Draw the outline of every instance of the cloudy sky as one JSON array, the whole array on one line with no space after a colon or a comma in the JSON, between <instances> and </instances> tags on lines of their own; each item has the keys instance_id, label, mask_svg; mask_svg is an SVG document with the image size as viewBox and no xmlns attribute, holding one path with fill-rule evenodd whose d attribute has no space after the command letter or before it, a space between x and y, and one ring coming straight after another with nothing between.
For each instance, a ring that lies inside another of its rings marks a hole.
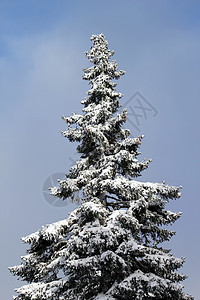
<instances>
[{"instance_id":1,"label":"cloudy sky","mask_svg":"<svg viewBox=\"0 0 200 300\"><path fill-rule=\"evenodd\" d=\"M159 182L165 180L169 185L183 186L181 198L169 204L169 209L183 212L182 218L172 227L178 233L165 246L172 249L173 255L186 257L186 262L181 271L189 276L185 283L185 291L199 299L200 239L199 231L200 227L199 214L200 207L199 192L199 162L200 138L199 134L200 88L200 1L171 0L131 1L89 1L17 0L0 0L0 166L1 214L0 219L1 240L0 299L11 299L15 288L23 284L10 274L6 267L20 263L20 256L24 255L27 248L19 239L37 230L43 225L65 218L75 206L67 202L59 208L59 202L49 203L52 199L47 197L45 181L53 179L55 173L64 173L68 171L73 161L77 159L75 144L71 144L61 136L60 131L66 128L60 116L82 111L80 101L84 99L88 86L82 79L82 69L91 66L83 54L91 45L90 38L92 34L103 32L109 42L109 48L115 50L115 57L120 68L127 72L119 81L117 90L125 94L121 101L122 106L128 101L129 112L127 125L134 136L141 134L145 135L141 149L141 158L152 158L151 166L139 180ZM139 102L136 97L130 98L138 91L139 101L149 109L145 118L141 110L136 111ZM133 111L142 116L137 120L133 114Z\"/></svg>"}]
</instances>

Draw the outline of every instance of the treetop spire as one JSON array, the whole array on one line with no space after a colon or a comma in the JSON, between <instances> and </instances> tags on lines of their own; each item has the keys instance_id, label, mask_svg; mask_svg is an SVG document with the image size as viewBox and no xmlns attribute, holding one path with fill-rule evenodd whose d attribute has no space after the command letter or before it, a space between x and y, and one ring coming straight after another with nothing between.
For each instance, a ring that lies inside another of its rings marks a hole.
<instances>
[{"instance_id":1,"label":"treetop spire","mask_svg":"<svg viewBox=\"0 0 200 300\"><path fill-rule=\"evenodd\" d=\"M93 47L90 47L90 54L87 50L85 53L86 57L93 63L96 64L100 61L107 60L114 54L114 51L110 51L108 48L108 42L105 38L104 34L102 33L98 35L92 35L91 40L93 43Z\"/></svg>"},{"instance_id":2,"label":"treetop spire","mask_svg":"<svg viewBox=\"0 0 200 300\"><path fill-rule=\"evenodd\" d=\"M98 35L92 35L91 40L93 42L93 46L90 47L90 52L86 51L85 54L89 61L95 65L92 68L84 69L84 72L83 79L88 80L90 80L90 85L94 85L93 79L96 79L95 83L99 82L101 84L107 84L107 86L112 87L116 86L116 83L110 83L109 81L112 79L118 79L126 72L121 70L117 70L118 66L115 60L114 60L110 62L109 60L111 56L113 56L114 52L112 49L112 51L108 49L108 43L103 33L102 33Z\"/></svg>"}]
</instances>

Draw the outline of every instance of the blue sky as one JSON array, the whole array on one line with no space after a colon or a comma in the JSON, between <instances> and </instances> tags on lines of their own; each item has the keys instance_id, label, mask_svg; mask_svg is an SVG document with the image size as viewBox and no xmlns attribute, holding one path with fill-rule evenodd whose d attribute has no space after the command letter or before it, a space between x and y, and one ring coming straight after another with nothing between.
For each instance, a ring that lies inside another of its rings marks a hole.
<instances>
[{"instance_id":1,"label":"blue sky","mask_svg":"<svg viewBox=\"0 0 200 300\"><path fill-rule=\"evenodd\" d=\"M46 177L58 172L68 172L72 159L76 159L75 150L76 145L68 142L61 136L60 131L66 128L60 116L82 111L80 103L89 87L82 79L82 69L90 66L83 53L91 46L90 35L103 32L109 42L109 47L115 50L115 57L120 68L127 72L119 81L117 90L123 93L122 105L138 90L158 111L157 116L148 115L147 120L141 119L139 133L131 124L127 123L133 135L144 134L145 138L141 147L141 159L151 157L153 161L149 169L139 180L157 182L164 180L171 185L183 185L182 198L168 205L171 210L183 212L182 218L172 227L178 234L166 245L177 257L186 256L186 263L181 271L189 276L184 283L186 291L199 299L200 265L199 255L200 249L199 230L200 226L199 215L200 206L199 197L199 161L200 139L199 133L200 89L200 1L112 1L54 1L50 0L36 1L6 1L0 0L0 144L1 232L1 254L2 258L0 275L1 285L0 293L1 299L12 299L13 289L23 284L10 275L6 267L20 263L20 256L25 254L26 246L22 245L20 238L37 230L43 225L65 218L74 207L71 203L63 207L50 206L45 200L42 193L42 187Z\"/></svg>"}]
</instances>

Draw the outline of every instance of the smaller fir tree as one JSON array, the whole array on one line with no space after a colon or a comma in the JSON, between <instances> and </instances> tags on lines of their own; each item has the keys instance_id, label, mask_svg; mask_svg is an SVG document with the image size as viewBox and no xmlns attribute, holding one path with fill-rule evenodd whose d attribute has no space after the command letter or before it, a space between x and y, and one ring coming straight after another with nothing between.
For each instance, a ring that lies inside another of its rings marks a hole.
<instances>
[{"instance_id":1,"label":"smaller fir tree","mask_svg":"<svg viewBox=\"0 0 200 300\"><path fill-rule=\"evenodd\" d=\"M162 248L159 244L170 239L176 233L162 227L174 223L182 214L168 211L165 207L169 199L175 199L180 197L180 187L169 186L164 183L146 183L135 180L143 170L147 169L150 161L137 160L139 146L143 137L129 138L130 131L121 127L126 121L127 111L118 112L120 107L119 100L123 95L115 90L116 83L111 81L119 78L125 73L119 70L116 61L109 61L114 52L108 49L108 44L103 34L92 36L93 47L85 55L94 66L84 70L83 79L88 80L91 86L86 99L81 102L84 106L82 115L74 114L69 117L62 117L69 127L62 134L70 140L79 142L77 149L82 158L71 169L65 180L61 180L58 188L52 188L51 193L57 197L62 198L72 197L78 191L82 192L81 205L71 213L68 219L45 226L40 230L22 239L24 243L30 243L30 248L26 256L22 257L22 264L11 268L11 272L29 283L17 289L18 296L14 299L39 299L103 300L125 299L148 300L152 299L177 300L190 300L194 298L183 292L183 286L179 283L187 277L176 272L183 265L184 259L174 257L169 250Z\"/></svg>"}]
</instances>

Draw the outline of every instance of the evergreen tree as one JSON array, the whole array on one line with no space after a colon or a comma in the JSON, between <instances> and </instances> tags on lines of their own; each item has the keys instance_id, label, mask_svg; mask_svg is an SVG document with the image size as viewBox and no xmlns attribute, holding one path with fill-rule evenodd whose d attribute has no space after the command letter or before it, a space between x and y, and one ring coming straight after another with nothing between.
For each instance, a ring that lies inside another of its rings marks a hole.
<instances>
[{"instance_id":1,"label":"evergreen tree","mask_svg":"<svg viewBox=\"0 0 200 300\"><path fill-rule=\"evenodd\" d=\"M29 283L16 290L18 294L14 299L71 299L75 300L94 299L132 299L145 300L150 299L181 300L194 298L183 292L183 286L179 283L187 277L176 272L184 263L184 258L175 258L168 249L163 249L159 244L170 239L176 232L168 230L162 226L174 223L182 214L167 211L165 207L169 199L175 199L180 197L180 187L169 186L164 183L146 183L135 180L143 170L147 169L150 161L136 159L139 154L138 150L143 136L135 138L130 138L130 131L123 128L127 114L126 109L119 113L119 99L123 96L115 90L116 83L111 80L120 78L125 72L118 69L116 61L109 61L114 52L108 49L108 44L103 34L91 36L93 46L85 55L94 66L84 70L83 79L88 80L91 87L82 103L84 107L81 115L73 113L70 117L62 117L68 126L62 134L71 141L79 142L77 150L80 154L80 159L70 170L65 180L59 180L59 187L51 188L51 192L54 196L62 198L72 197L77 191L81 191L81 205L71 213L67 219L45 226L40 230L22 239L24 243L29 243L30 247L27 255L22 257L22 264L10 268L11 272Z\"/></svg>"}]
</instances>

